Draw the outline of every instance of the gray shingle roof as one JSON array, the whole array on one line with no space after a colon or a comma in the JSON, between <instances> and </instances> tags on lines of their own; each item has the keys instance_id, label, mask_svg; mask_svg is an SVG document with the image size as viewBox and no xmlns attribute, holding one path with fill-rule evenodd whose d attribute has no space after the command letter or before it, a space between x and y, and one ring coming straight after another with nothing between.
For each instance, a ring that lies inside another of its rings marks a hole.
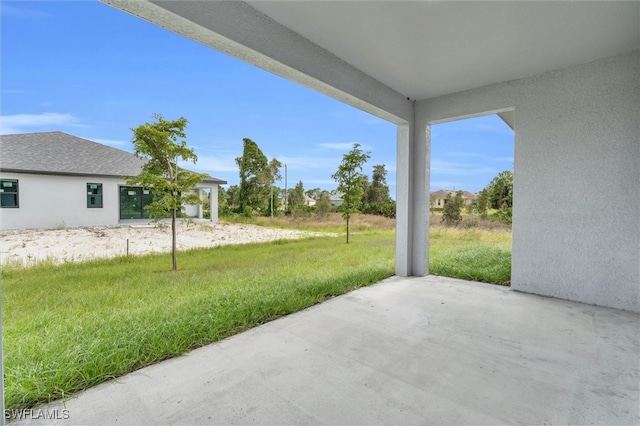
<instances>
[{"instance_id":1,"label":"gray shingle roof","mask_svg":"<svg viewBox=\"0 0 640 426\"><path fill-rule=\"evenodd\" d=\"M106 176L120 177L137 175L145 161L137 157L131 153L61 132L50 132L4 135L0 136L0 171L9 172L53 174L67 175ZM226 184L226 181L211 177L203 181L209 183Z\"/></svg>"}]
</instances>

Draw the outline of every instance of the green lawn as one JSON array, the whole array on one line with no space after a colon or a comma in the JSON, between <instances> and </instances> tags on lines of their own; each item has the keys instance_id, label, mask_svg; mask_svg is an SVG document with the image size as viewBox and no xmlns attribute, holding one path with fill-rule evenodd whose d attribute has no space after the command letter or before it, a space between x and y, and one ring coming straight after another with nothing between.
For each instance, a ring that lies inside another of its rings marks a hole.
<instances>
[{"instance_id":1,"label":"green lawn","mask_svg":"<svg viewBox=\"0 0 640 426\"><path fill-rule=\"evenodd\" d=\"M20 269L5 268L2 273L3 319L6 409L26 408L39 402L57 398L153 363L179 354L320 302L353 289L379 281L393 274L393 235L389 230L356 236L348 246L335 237L204 249L178 253L179 272L171 273L170 255L155 255L71 264Z\"/></svg>"},{"instance_id":2,"label":"green lawn","mask_svg":"<svg viewBox=\"0 0 640 426\"><path fill-rule=\"evenodd\" d=\"M27 408L39 402L58 398L277 318L362 286L368 285L394 274L394 229L370 229L366 223L355 222L357 231L348 246L342 237L322 237L299 240L195 250L178 253L179 272L169 272L171 263L169 254L123 258L57 266L46 264L30 268L3 267L2 277L4 357L5 369L5 406L9 409ZM475 230L431 229L431 273L498 283L508 281L510 272L510 234Z\"/></svg>"}]
</instances>

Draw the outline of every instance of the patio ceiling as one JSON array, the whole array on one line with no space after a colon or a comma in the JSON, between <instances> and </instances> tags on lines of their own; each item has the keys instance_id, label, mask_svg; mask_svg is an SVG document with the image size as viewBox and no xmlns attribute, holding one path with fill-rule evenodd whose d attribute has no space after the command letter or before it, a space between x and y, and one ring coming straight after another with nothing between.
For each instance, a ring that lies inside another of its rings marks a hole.
<instances>
[{"instance_id":1,"label":"patio ceiling","mask_svg":"<svg viewBox=\"0 0 640 426\"><path fill-rule=\"evenodd\" d=\"M248 1L253 7L407 97L420 100L529 76L594 60L636 49L640 46L640 2L556 2L522 1L505 2L419 1L333 1L284 2L280 1Z\"/></svg>"}]
</instances>

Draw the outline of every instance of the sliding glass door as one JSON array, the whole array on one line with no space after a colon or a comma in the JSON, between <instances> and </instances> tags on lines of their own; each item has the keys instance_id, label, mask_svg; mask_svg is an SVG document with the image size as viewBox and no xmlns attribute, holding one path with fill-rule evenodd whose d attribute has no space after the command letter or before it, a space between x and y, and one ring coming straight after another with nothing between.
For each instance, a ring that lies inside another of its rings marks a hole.
<instances>
[{"instance_id":1,"label":"sliding glass door","mask_svg":"<svg viewBox=\"0 0 640 426\"><path fill-rule=\"evenodd\" d=\"M149 218L149 212L143 207L153 202L153 196L151 190L140 188L142 187L120 186L120 219L138 219Z\"/></svg>"}]
</instances>

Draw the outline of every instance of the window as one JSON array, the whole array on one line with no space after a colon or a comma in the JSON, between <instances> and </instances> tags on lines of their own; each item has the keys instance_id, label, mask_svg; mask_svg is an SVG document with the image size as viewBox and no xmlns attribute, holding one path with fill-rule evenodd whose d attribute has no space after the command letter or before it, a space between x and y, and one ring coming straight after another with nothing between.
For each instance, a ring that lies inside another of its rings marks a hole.
<instances>
[{"instance_id":1,"label":"window","mask_svg":"<svg viewBox=\"0 0 640 426\"><path fill-rule=\"evenodd\" d=\"M138 219L149 218L149 213L145 206L153 202L153 195L151 190L139 187L121 186L120 189L120 219Z\"/></svg>"},{"instance_id":2,"label":"window","mask_svg":"<svg viewBox=\"0 0 640 426\"><path fill-rule=\"evenodd\" d=\"M87 183L87 208L103 208L102 195L102 183Z\"/></svg>"},{"instance_id":3,"label":"window","mask_svg":"<svg viewBox=\"0 0 640 426\"><path fill-rule=\"evenodd\" d=\"M18 202L18 180L5 179L0 181L0 207L5 208L15 208L19 207Z\"/></svg>"},{"instance_id":4,"label":"window","mask_svg":"<svg viewBox=\"0 0 640 426\"><path fill-rule=\"evenodd\" d=\"M437 201L437 205L440 206L441 205L441 201L439 198Z\"/></svg>"}]
</instances>

